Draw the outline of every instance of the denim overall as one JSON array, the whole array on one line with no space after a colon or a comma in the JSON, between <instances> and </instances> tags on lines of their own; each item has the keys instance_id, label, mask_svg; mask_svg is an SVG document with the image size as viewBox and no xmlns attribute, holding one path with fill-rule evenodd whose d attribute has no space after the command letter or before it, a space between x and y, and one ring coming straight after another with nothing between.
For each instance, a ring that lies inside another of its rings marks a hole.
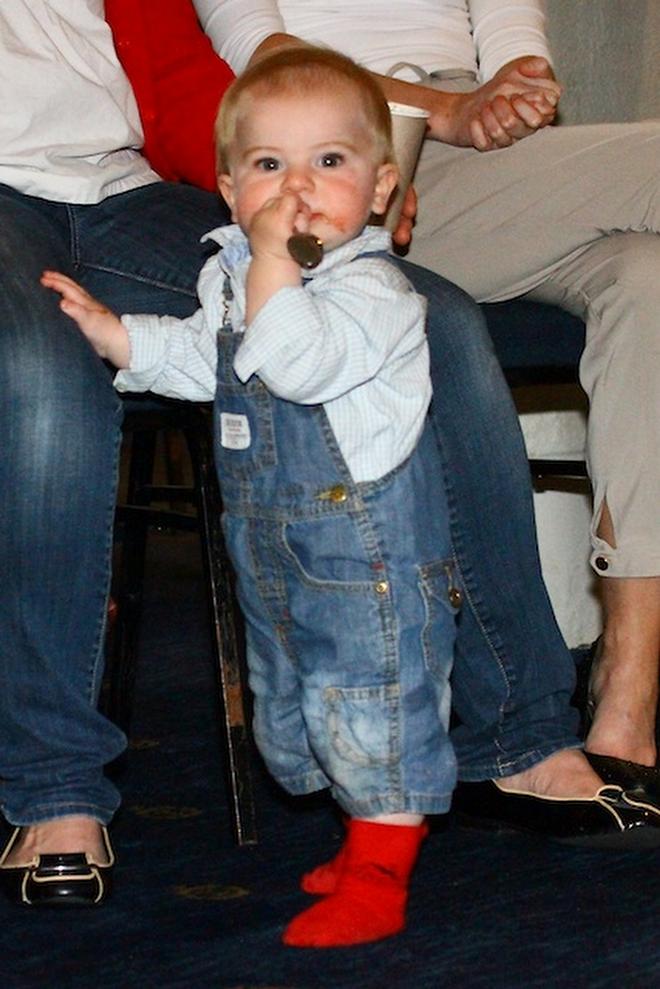
<instances>
[{"instance_id":1,"label":"denim overall","mask_svg":"<svg viewBox=\"0 0 660 989\"><path fill-rule=\"evenodd\" d=\"M219 333L215 429L215 453L224 506L223 530L237 574L238 597L246 620L249 676L255 699L254 736L270 772L289 793L302 794L329 787L342 809L353 817L402 812L440 813L447 812L456 778L456 759L447 734L456 616L462 595L456 586L443 483L435 440L427 424L413 454L402 464L377 481L356 483L346 466L322 406L304 406L276 398L255 375L243 385L233 371L234 356L242 337L223 328Z\"/></svg>"}]
</instances>

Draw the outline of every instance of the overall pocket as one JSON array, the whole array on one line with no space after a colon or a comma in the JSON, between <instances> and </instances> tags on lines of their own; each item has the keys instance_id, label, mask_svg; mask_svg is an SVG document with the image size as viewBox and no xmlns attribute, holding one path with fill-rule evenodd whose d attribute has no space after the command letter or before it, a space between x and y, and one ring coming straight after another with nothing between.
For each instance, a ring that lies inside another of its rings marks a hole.
<instances>
[{"instance_id":1,"label":"overall pocket","mask_svg":"<svg viewBox=\"0 0 660 989\"><path fill-rule=\"evenodd\" d=\"M456 633L456 618L461 607L463 595L457 580L455 563L452 557L419 567L419 588L424 602L425 612L425 620L422 632L422 645L425 663L429 671L434 677L444 680L449 678L453 663L454 645Z\"/></svg>"},{"instance_id":2,"label":"overall pocket","mask_svg":"<svg viewBox=\"0 0 660 989\"><path fill-rule=\"evenodd\" d=\"M330 758L334 763L334 772L338 770L337 763L344 763L351 767L384 767L397 762L399 758L399 745L398 720L400 691L397 683L388 685L351 687L326 687L323 693L330 747Z\"/></svg>"},{"instance_id":3,"label":"overall pocket","mask_svg":"<svg viewBox=\"0 0 660 989\"><path fill-rule=\"evenodd\" d=\"M384 567L377 561L370 560L361 540L359 521L354 515L339 512L291 520L284 525L282 536L284 550L288 556L289 562L301 581L309 586L342 585L345 589L366 590L371 588L376 581L383 578Z\"/></svg>"}]
</instances>

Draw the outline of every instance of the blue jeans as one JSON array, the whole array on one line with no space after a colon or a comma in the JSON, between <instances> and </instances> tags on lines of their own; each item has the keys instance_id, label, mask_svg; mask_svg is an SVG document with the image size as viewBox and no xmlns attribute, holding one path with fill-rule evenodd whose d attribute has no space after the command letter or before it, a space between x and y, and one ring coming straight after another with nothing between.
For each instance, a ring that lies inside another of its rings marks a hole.
<instances>
[{"instance_id":1,"label":"blue jeans","mask_svg":"<svg viewBox=\"0 0 660 989\"><path fill-rule=\"evenodd\" d=\"M124 737L96 711L102 660L121 411L108 371L37 279L46 266L72 274L116 311L169 312L183 317L197 306L194 285L203 257L198 236L227 218L213 195L186 187L158 184L126 193L94 206L74 206L38 201L0 186L0 433L3 443L0 474L0 770L3 813L13 824L28 824L73 813L88 814L106 823L118 805L118 794L101 770L125 745ZM572 683L572 663L553 619L538 569L528 476L516 418L478 310L463 293L431 274L404 264L413 283L430 298L430 338L434 363L434 422L445 463L452 535L469 601L459 630L453 692L460 721L454 735L462 778L475 779L516 771L575 741L568 701Z\"/></svg>"},{"instance_id":2,"label":"blue jeans","mask_svg":"<svg viewBox=\"0 0 660 989\"><path fill-rule=\"evenodd\" d=\"M454 550L466 598L460 615L452 683L452 701L456 723L451 735L458 761L459 780L479 780L521 772L559 749L577 746L578 714L569 704L575 685L575 665L556 623L540 570L529 472L524 444L513 402L495 354L481 313L459 289L419 267L401 261L402 268L420 292L429 296L429 338L434 395L430 413L443 460Z\"/></svg>"},{"instance_id":3,"label":"blue jeans","mask_svg":"<svg viewBox=\"0 0 660 989\"><path fill-rule=\"evenodd\" d=\"M254 375L245 385L238 383L233 368L240 335L222 331L218 341L215 454L223 496L223 529L236 572L240 603L246 618L248 666L254 696L254 737L274 778L291 793L300 794L329 787L340 806L351 816L369 817L384 813L445 813L456 781L456 759L447 733L450 709L450 681L456 633L456 583L440 459L433 431L428 423L408 460L375 481L356 483L346 465L324 410L276 398ZM244 449L223 441L222 417L242 422L250 441Z\"/></svg>"},{"instance_id":4,"label":"blue jeans","mask_svg":"<svg viewBox=\"0 0 660 989\"><path fill-rule=\"evenodd\" d=\"M152 311L187 315L196 308L195 282L206 251L197 241L206 230L228 220L216 196L190 188L158 183L88 206L72 206L26 197L0 185L0 380L2 453L0 471L0 790L3 812L12 824L27 824L67 814L87 814L107 823L120 801L115 787L103 776L103 765L121 753L126 740L96 709L102 666L122 406L113 388L110 373L74 325L58 308L57 297L38 283L43 268L59 269L73 276L116 311Z\"/></svg>"}]
</instances>

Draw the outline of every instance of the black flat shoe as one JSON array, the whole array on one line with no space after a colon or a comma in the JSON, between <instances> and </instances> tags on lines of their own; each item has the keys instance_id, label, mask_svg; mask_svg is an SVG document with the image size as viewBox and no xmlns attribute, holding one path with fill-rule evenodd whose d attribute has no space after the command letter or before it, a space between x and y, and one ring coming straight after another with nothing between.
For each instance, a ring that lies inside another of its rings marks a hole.
<instances>
[{"instance_id":1,"label":"black flat shoe","mask_svg":"<svg viewBox=\"0 0 660 989\"><path fill-rule=\"evenodd\" d=\"M20 834L21 828L15 829L0 858L0 883L5 893L13 902L27 906L50 906L61 907L98 905L106 899L111 889L112 872L115 860L106 827L102 827L103 840L108 859L106 864L96 863L88 853L46 854L38 855L31 862L14 865L5 863Z\"/></svg>"},{"instance_id":2,"label":"black flat shoe","mask_svg":"<svg viewBox=\"0 0 660 989\"><path fill-rule=\"evenodd\" d=\"M455 791L452 807L460 820L469 825L501 831L522 831L566 844L580 846L623 849L640 849L660 846L660 810L643 799L638 792L629 793L614 785L603 786L593 798L577 799L542 797L530 793L504 791L493 780L475 783L459 783Z\"/></svg>"},{"instance_id":3,"label":"black flat shoe","mask_svg":"<svg viewBox=\"0 0 660 989\"><path fill-rule=\"evenodd\" d=\"M651 767L631 761L584 751L585 755L592 767L605 783L617 785L635 795L645 796L650 803L660 807L660 767L656 766Z\"/></svg>"}]
</instances>

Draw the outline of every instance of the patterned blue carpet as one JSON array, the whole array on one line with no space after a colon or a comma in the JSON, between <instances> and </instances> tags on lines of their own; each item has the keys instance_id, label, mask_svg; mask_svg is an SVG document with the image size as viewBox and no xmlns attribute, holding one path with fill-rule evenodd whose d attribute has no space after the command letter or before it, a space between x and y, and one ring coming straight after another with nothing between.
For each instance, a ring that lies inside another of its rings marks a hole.
<instances>
[{"instance_id":1,"label":"patterned blue carpet","mask_svg":"<svg viewBox=\"0 0 660 989\"><path fill-rule=\"evenodd\" d=\"M118 856L115 895L102 910L41 913L0 904L0 985L5 989L148 989L207 989L496 989L642 987L660 985L660 853L612 853L572 850L523 837L470 831L449 823L437 828L427 841L413 882L408 930L395 939L366 947L318 952L285 948L278 940L284 923L309 901L295 883L300 873L335 850L342 829L327 802L290 801L282 797L256 765L259 845L245 848L234 846L227 816L206 622L194 536L153 537L147 609L131 752L120 782L125 801L112 833Z\"/></svg>"}]
</instances>

